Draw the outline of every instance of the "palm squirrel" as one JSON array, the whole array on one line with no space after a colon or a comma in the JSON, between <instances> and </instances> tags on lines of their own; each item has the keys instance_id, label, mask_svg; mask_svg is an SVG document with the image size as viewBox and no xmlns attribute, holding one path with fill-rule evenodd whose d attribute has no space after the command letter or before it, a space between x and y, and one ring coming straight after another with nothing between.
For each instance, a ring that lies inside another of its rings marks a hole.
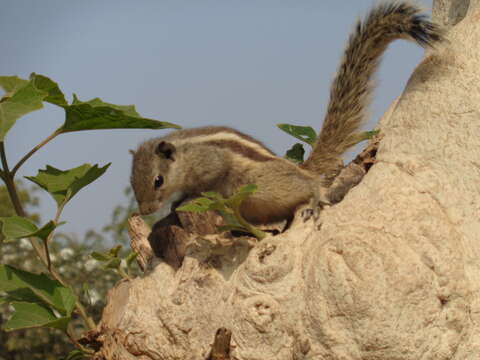
<instances>
[{"instance_id":1,"label":"palm squirrel","mask_svg":"<svg viewBox=\"0 0 480 360\"><path fill-rule=\"evenodd\" d=\"M260 142L247 135L227 127L206 127L178 130L162 137L149 140L140 145L133 155L131 182L142 215L159 211L162 218L172 212L173 205L186 198L197 196L206 191L215 191L226 197L232 195L241 185L256 184L259 190L244 202L241 211L245 219L252 223L267 223L292 217L297 206L307 203L319 186L328 186L327 177L337 170L339 160L346 150L356 143L356 134L365 119L365 111L370 102L370 95L374 87L372 76L377 71L382 54L391 42L401 38L411 40L424 47L429 47L442 40L442 33L439 27L428 20L418 7L406 2L388 2L374 7L363 21L359 21L350 37L338 71L331 87L329 104L320 134L312 151L307 160L299 166L274 154Z\"/></svg>"}]
</instances>

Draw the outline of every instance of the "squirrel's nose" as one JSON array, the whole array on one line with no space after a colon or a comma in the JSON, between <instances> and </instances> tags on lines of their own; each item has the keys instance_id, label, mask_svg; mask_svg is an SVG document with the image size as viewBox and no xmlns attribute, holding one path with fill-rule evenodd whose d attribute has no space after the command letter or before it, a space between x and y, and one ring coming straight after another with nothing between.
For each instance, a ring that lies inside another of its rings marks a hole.
<instances>
[{"instance_id":1,"label":"squirrel's nose","mask_svg":"<svg viewBox=\"0 0 480 360\"><path fill-rule=\"evenodd\" d=\"M140 214L143 215L147 215L151 214L156 211L156 207L155 204L151 203L144 203L139 206Z\"/></svg>"}]
</instances>

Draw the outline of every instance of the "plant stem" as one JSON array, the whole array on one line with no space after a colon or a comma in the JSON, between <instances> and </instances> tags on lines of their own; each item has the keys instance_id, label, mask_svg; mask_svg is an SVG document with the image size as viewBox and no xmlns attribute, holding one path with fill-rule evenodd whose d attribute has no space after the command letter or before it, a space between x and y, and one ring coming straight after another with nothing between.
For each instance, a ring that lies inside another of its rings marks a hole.
<instances>
[{"instance_id":1,"label":"plant stem","mask_svg":"<svg viewBox=\"0 0 480 360\"><path fill-rule=\"evenodd\" d=\"M26 217L26 213L22 206L17 193L14 181L14 175L9 170L8 164L5 151L4 142L0 142L0 158L2 166L3 176L7 189L8 193L17 215L22 217ZM41 243L36 238L29 238L30 241L37 255L41 261L48 269L53 278L60 282L63 286L71 288L55 270L49 264L49 258L44 251ZM93 320L88 316L86 311L82 304L77 299L76 303L76 307L79 314L83 319L88 329L92 331L96 326ZM58 210L57 213L59 217ZM58 222L58 217L56 221Z\"/></svg>"},{"instance_id":2,"label":"plant stem","mask_svg":"<svg viewBox=\"0 0 480 360\"><path fill-rule=\"evenodd\" d=\"M14 166L11 172L12 177L14 177L19 168L23 165L23 163L27 160L37 151L46 144L57 136L62 133L62 132L61 128L58 129L54 131L54 132L33 148Z\"/></svg>"},{"instance_id":3,"label":"plant stem","mask_svg":"<svg viewBox=\"0 0 480 360\"><path fill-rule=\"evenodd\" d=\"M52 239L55 232L56 231L52 231L44 241L45 253L47 261L47 267L49 272L52 273L51 262L48 245L49 243ZM58 225L59 219L64 207L65 203L65 202L63 203L57 207L57 209L54 220L53 221L56 227Z\"/></svg>"},{"instance_id":4,"label":"plant stem","mask_svg":"<svg viewBox=\"0 0 480 360\"><path fill-rule=\"evenodd\" d=\"M16 212L19 216L25 216L25 213L21 205L15 186L13 179L13 175L10 173L6 156L4 143L3 140L0 144L0 155L2 166L3 175L2 177L4 181L7 188L8 193L13 205Z\"/></svg>"},{"instance_id":5,"label":"plant stem","mask_svg":"<svg viewBox=\"0 0 480 360\"><path fill-rule=\"evenodd\" d=\"M247 222L242 216L238 207L236 207L232 210L234 210L234 214L239 223L244 227L251 233L259 240L261 240L266 237L266 233L258 229L254 226Z\"/></svg>"},{"instance_id":6,"label":"plant stem","mask_svg":"<svg viewBox=\"0 0 480 360\"><path fill-rule=\"evenodd\" d=\"M125 279L130 280L131 280L130 276L125 272L121 266L119 266L117 270L120 276Z\"/></svg>"}]
</instances>

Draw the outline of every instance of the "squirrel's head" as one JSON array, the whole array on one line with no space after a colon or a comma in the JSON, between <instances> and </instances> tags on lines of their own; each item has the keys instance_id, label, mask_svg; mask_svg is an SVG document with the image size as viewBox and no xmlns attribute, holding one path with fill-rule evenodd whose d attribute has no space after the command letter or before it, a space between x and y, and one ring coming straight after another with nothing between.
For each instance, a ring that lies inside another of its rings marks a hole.
<instances>
[{"instance_id":1,"label":"squirrel's head","mask_svg":"<svg viewBox=\"0 0 480 360\"><path fill-rule=\"evenodd\" d=\"M186 196L180 186L183 182L182 173L178 171L178 160L175 146L170 142L159 139L147 141L140 146L137 151L133 152L133 161L131 177L131 183L139 208L140 214L145 215L160 211L162 218L170 214L173 205L183 199Z\"/></svg>"}]
</instances>

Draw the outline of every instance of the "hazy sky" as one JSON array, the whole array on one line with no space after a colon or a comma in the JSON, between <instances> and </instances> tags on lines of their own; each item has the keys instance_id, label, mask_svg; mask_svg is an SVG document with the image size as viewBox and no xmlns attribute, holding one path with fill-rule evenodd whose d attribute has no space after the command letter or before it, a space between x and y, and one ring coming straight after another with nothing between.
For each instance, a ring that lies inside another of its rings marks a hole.
<instances>
[{"instance_id":1,"label":"hazy sky","mask_svg":"<svg viewBox=\"0 0 480 360\"><path fill-rule=\"evenodd\" d=\"M0 25L2 55L0 59L0 75L17 75L26 79L31 72L47 75L57 81L70 102L73 91L82 101L97 97L116 104L135 104L138 112L143 116L176 123L184 127L211 125L231 126L253 135L281 155L296 141L275 127L276 123L291 123L319 127L328 97L328 90L349 33L358 17L364 15L374 0L340 0L174 1L135 1L1 0ZM104 176L80 192L65 209L63 231L81 234L91 228L98 230L109 221L113 207L126 201L122 191L129 183L131 157L128 151L145 139L166 134L167 130L100 130L61 135L36 154L19 170L19 176L33 175L47 164L64 169L87 163L113 164ZM367 128L372 128L393 99L401 92L411 72L422 56L423 50L414 44L398 41L388 51L379 74L371 120ZM63 110L47 104L44 109L21 118L7 135L6 144L9 160L12 165L31 148L64 122ZM54 201L47 195L42 197L42 219L46 221L54 216ZM422 1L429 8L431 1Z\"/></svg>"}]
</instances>

